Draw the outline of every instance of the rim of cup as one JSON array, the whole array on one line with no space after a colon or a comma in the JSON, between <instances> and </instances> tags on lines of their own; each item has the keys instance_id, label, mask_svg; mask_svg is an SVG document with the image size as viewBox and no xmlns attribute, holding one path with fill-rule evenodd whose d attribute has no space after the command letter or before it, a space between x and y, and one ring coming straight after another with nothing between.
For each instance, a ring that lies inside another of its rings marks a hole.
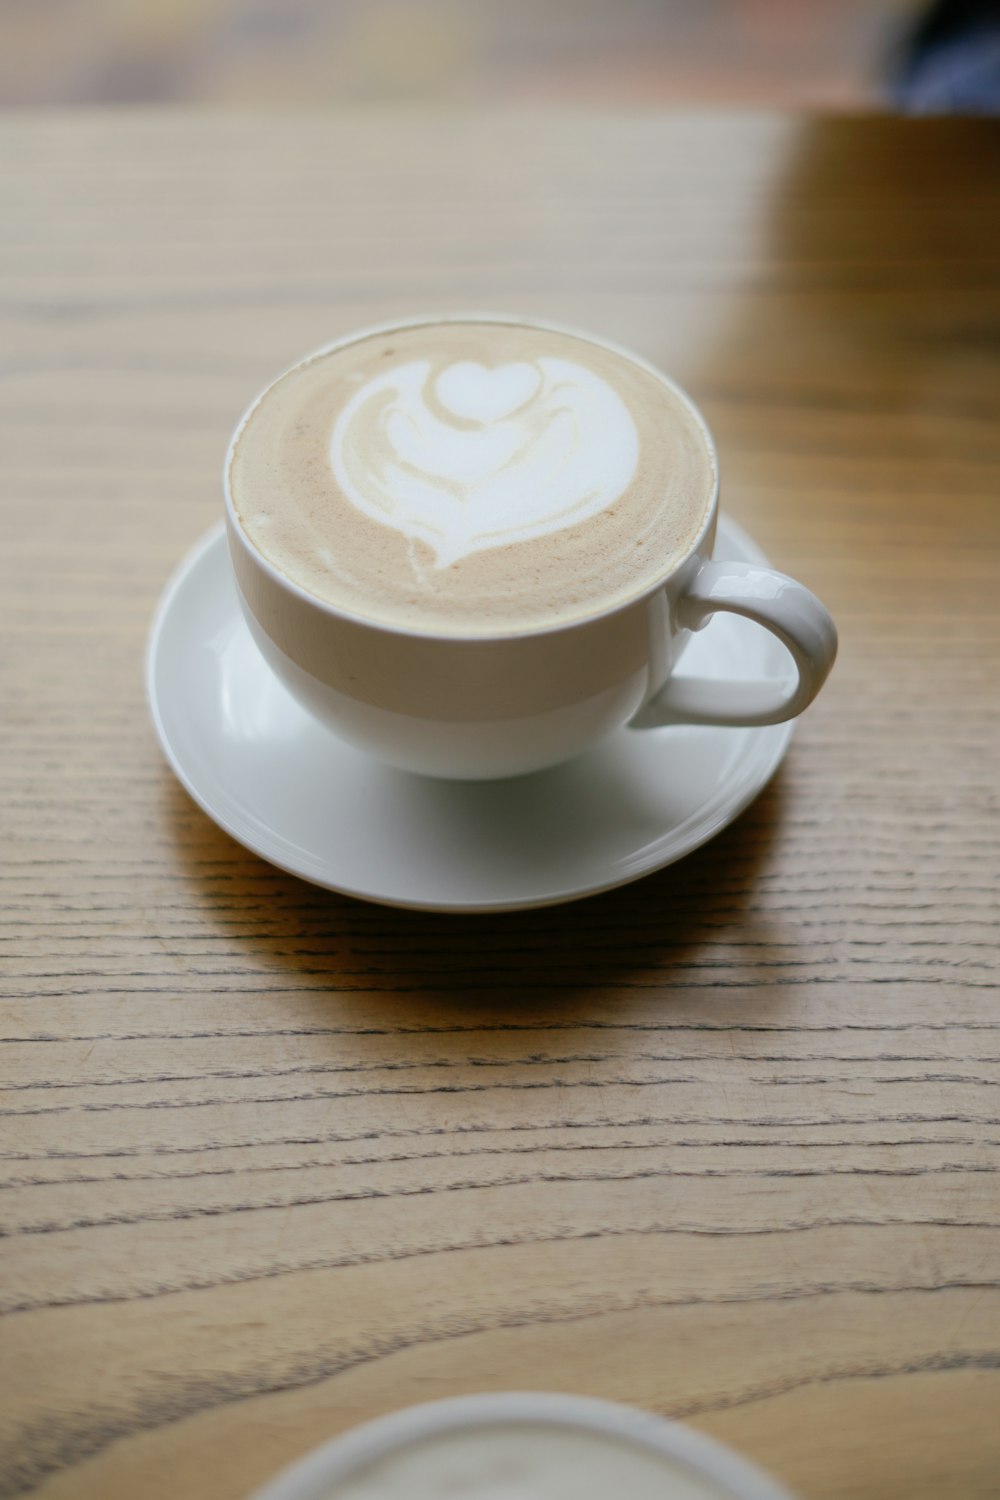
<instances>
[{"instance_id":1,"label":"rim of cup","mask_svg":"<svg viewBox=\"0 0 1000 1500\"><path fill-rule=\"evenodd\" d=\"M668 1459L688 1470L691 1478L709 1482L728 1500L795 1500L791 1493L732 1449L685 1425L632 1406L597 1398L550 1392L518 1391L465 1395L407 1407L368 1422L331 1439L284 1470L252 1495L251 1500L335 1500L330 1487L355 1477L375 1461L423 1439L480 1428L534 1425L546 1428L560 1427L625 1440Z\"/></svg>"},{"instance_id":2,"label":"rim of cup","mask_svg":"<svg viewBox=\"0 0 1000 1500\"><path fill-rule=\"evenodd\" d=\"M324 614L396 636L436 640L503 641L557 633L567 628L590 624L630 608L657 593L701 549L719 514L720 470L717 447L706 420L691 395L662 369L622 344L572 325L533 316L485 311L461 311L390 319L367 325L320 346L290 364L264 386L245 409L234 430L226 450L223 471L223 488L227 521L254 562L270 581ZM335 351L379 334L442 323L491 323L520 325L569 336L605 349L648 371L674 394L703 438L712 473L710 495L702 523L685 556L640 586L634 593L612 604L566 621L539 627L510 627L481 635L388 624L378 618L331 603L301 586L276 567L257 547L242 524L231 492L230 473L236 446L251 417L273 388L300 368Z\"/></svg>"}]
</instances>

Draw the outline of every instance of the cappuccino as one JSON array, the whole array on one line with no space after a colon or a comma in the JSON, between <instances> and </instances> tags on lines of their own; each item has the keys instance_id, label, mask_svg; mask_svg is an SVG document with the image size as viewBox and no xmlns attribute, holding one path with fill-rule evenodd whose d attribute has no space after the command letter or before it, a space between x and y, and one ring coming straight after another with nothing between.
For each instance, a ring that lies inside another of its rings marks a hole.
<instances>
[{"instance_id":1,"label":"cappuccino","mask_svg":"<svg viewBox=\"0 0 1000 1500\"><path fill-rule=\"evenodd\" d=\"M547 1423L511 1423L435 1433L372 1459L330 1486L322 1500L588 1500L605 1500L609 1496L627 1496L629 1500L733 1500L734 1491L720 1486L677 1459L609 1433Z\"/></svg>"},{"instance_id":2,"label":"cappuccino","mask_svg":"<svg viewBox=\"0 0 1000 1500\"><path fill-rule=\"evenodd\" d=\"M246 537L272 567L315 598L363 621L435 635L501 635L556 627L613 609L653 586L690 553L713 513L717 474L711 441L695 410L674 386L641 362L582 336L500 319L468 318L407 325L367 334L306 359L274 383L251 409L231 448L228 475L233 508Z\"/></svg>"}]
</instances>

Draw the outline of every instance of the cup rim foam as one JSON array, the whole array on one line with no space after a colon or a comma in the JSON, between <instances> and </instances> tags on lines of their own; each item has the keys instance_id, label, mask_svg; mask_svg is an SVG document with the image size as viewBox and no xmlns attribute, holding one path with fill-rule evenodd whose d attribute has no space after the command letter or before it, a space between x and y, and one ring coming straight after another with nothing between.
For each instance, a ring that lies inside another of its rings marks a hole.
<instances>
[{"instance_id":1,"label":"cup rim foam","mask_svg":"<svg viewBox=\"0 0 1000 1500\"><path fill-rule=\"evenodd\" d=\"M619 343L568 324L512 313L463 311L389 319L363 327L323 345L290 364L264 386L246 408L229 440L223 465L223 487L227 521L251 557L272 582L288 591L293 597L334 618L393 636L455 643L518 640L546 636L604 620L633 607L659 592L701 549L717 518L720 483L719 462L715 441L702 413L688 392L656 365ZM230 477L236 447L253 414L276 386L299 369L344 348L382 334L444 323L490 323L522 326L560 334L602 347L652 375L673 394L702 437L711 472L711 483L702 523L682 556L631 592L598 609L584 611L547 624L522 626L509 625L479 630L411 625L333 603L294 581L266 557L245 528L233 498Z\"/></svg>"},{"instance_id":2,"label":"cup rim foam","mask_svg":"<svg viewBox=\"0 0 1000 1500\"><path fill-rule=\"evenodd\" d=\"M635 1445L688 1469L692 1477L716 1484L734 1500L795 1500L788 1490L741 1455L699 1431L640 1408L600 1398L557 1392L522 1391L469 1394L410 1406L376 1418L331 1439L274 1477L250 1500L330 1500L330 1485L354 1478L374 1462L421 1440L474 1430L512 1426L577 1431Z\"/></svg>"}]
</instances>

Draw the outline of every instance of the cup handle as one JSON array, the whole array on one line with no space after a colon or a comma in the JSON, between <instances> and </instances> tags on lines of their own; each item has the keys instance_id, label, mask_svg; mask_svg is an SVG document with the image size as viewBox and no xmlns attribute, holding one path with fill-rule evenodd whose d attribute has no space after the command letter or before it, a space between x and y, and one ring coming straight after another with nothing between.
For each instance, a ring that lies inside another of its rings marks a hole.
<instances>
[{"instance_id":1,"label":"cup handle","mask_svg":"<svg viewBox=\"0 0 1000 1500\"><path fill-rule=\"evenodd\" d=\"M767 628L785 645L794 663L798 679L789 690L787 683L764 680L754 682L672 677L630 720L629 727L644 728L678 724L729 726L762 726L783 722L800 714L819 692L836 658L837 632L831 616L817 598L800 583L772 569L749 563L708 561L702 564L677 605L676 622L679 627L699 631L718 610L740 615Z\"/></svg>"}]
</instances>

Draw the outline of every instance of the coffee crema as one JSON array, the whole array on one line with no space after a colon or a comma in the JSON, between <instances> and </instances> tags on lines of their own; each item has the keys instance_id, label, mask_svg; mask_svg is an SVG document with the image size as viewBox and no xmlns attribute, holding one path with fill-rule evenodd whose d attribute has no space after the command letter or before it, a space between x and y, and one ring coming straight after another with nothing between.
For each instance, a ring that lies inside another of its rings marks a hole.
<instances>
[{"instance_id":1,"label":"coffee crema","mask_svg":"<svg viewBox=\"0 0 1000 1500\"><path fill-rule=\"evenodd\" d=\"M252 408L233 445L228 474L232 502L245 534L268 562L309 594L364 619L430 633L490 635L551 627L613 608L669 572L691 549L711 509L717 473L709 438L694 412L673 388L646 366L583 337L522 323L470 319L407 325L366 335L306 360L275 382Z\"/></svg>"},{"instance_id":2,"label":"coffee crema","mask_svg":"<svg viewBox=\"0 0 1000 1500\"><path fill-rule=\"evenodd\" d=\"M327 1500L602 1500L618 1495L634 1500L732 1500L732 1493L673 1458L611 1434L551 1423L511 1422L425 1436L377 1457L330 1486Z\"/></svg>"}]
</instances>

